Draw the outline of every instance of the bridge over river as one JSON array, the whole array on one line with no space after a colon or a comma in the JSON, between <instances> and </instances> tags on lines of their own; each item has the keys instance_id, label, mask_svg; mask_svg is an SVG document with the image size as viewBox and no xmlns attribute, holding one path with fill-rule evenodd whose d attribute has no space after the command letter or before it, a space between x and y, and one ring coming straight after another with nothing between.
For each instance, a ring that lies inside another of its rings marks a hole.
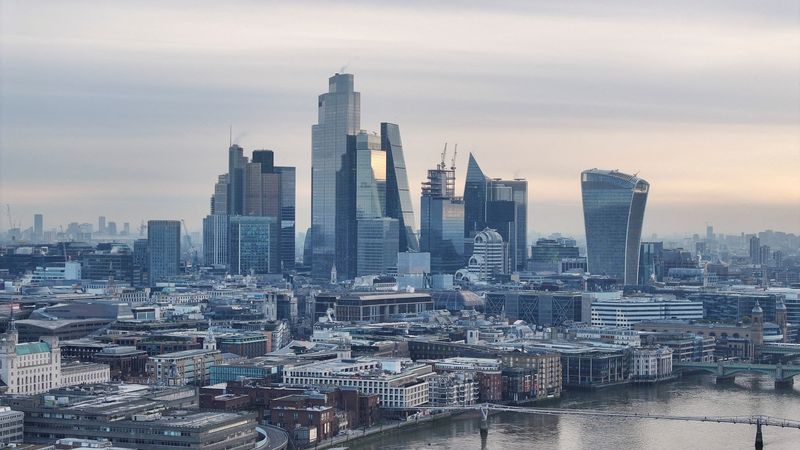
<instances>
[{"instance_id":1,"label":"bridge over river","mask_svg":"<svg viewBox=\"0 0 800 450\"><path fill-rule=\"evenodd\" d=\"M717 383L729 383L734 381L737 374L744 373L755 373L771 376L775 382L776 387L792 387L795 376L800 375L800 365L765 364L732 362L682 362L678 363L673 363L673 370L706 372L716 376Z\"/></svg>"}]
</instances>

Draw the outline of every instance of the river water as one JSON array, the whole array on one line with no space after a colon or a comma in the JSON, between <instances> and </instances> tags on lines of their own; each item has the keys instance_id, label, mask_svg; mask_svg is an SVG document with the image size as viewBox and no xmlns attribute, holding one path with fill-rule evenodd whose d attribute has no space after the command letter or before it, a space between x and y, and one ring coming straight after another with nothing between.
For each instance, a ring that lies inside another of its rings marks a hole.
<instances>
[{"instance_id":1,"label":"river water","mask_svg":"<svg viewBox=\"0 0 800 450\"><path fill-rule=\"evenodd\" d=\"M354 442L349 447L354 450L415 449L606 449L705 449L754 449L755 426L746 425L596 417L559 417L514 413L496 413L491 416L488 438L482 444L479 432L479 415L470 413L417 427ZM578 408L655 414L709 416L763 415L800 420L800 383L791 390L775 390L771 379L754 376L737 376L735 384L716 385L712 376L692 375L675 381L655 386L621 386L593 392L567 392L562 399L548 403L547 407ZM765 449L787 449L800 450L800 429L763 427Z\"/></svg>"}]
</instances>

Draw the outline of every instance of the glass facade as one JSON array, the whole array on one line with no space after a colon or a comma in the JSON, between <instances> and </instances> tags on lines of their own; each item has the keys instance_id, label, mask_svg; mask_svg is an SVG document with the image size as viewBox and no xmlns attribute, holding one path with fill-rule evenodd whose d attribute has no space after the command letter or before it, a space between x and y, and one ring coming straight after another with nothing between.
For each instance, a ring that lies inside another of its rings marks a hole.
<instances>
[{"instance_id":1,"label":"glass facade","mask_svg":"<svg viewBox=\"0 0 800 450\"><path fill-rule=\"evenodd\" d=\"M470 153L466 177L464 193L465 223L465 232L464 237L469 239L473 238L476 233L482 230L486 227L486 197L487 179L472 154Z\"/></svg>"},{"instance_id":2,"label":"glass facade","mask_svg":"<svg viewBox=\"0 0 800 450\"><path fill-rule=\"evenodd\" d=\"M353 208L352 165L348 163L348 149L354 149L354 136L360 131L360 93L354 91L354 78L352 74L335 74L329 81L329 91L319 96L318 103L318 123L312 126L312 200L311 222L312 242L312 276L319 279L328 278L335 263L338 273L348 273L352 258L347 258L352 245L348 240L354 236L354 225L349 215Z\"/></svg>"},{"instance_id":3,"label":"glass facade","mask_svg":"<svg viewBox=\"0 0 800 450\"><path fill-rule=\"evenodd\" d=\"M661 282L664 280L663 242L642 242L640 248L638 285L647 285L651 280Z\"/></svg>"},{"instance_id":4,"label":"glass facade","mask_svg":"<svg viewBox=\"0 0 800 450\"><path fill-rule=\"evenodd\" d=\"M384 122L381 126L381 148L386 152L387 160L387 173L386 216L398 219L400 228L399 245L400 251L419 251L419 243L415 231L416 222L411 201L403 149L398 125Z\"/></svg>"},{"instance_id":5,"label":"glass facade","mask_svg":"<svg viewBox=\"0 0 800 450\"><path fill-rule=\"evenodd\" d=\"M230 216L229 241L229 261L231 273L242 275L276 273L280 270L278 245L278 226L277 219L273 217L245 216Z\"/></svg>"},{"instance_id":6,"label":"glass facade","mask_svg":"<svg viewBox=\"0 0 800 450\"><path fill-rule=\"evenodd\" d=\"M295 268L296 258L296 248L295 244L296 236L296 171L295 167L290 167L276 166L275 171L280 174L280 190L281 194L280 205L280 257L283 270L290 270Z\"/></svg>"},{"instance_id":7,"label":"glass facade","mask_svg":"<svg viewBox=\"0 0 800 450\"><path fill-rule=\"evenodd\" d=\"M148 249L148 267L151 287L160 281L164 281L179 274L180 268L180 254L181 222L174 220L152 220L148 222L148 237L147 241Z\"/></svg>"},{"instance_id":8,"label":"glass facade","mask_svg":"<svg viewBox=\"0 0 800 450\"><path fill-rule=\"evenodd\" d=\"M638 282L640 244L643 220L649 186L645 180L616 171L592 169L583 172L581 177L585 228L587 245L588 269L590 273L609 276L628 284L634 284Z\"/></svg>"},{"instance_id":9,"label":"glass facade","mask_svg":"<svg viewBox=\"0 0 800 450\"><path fill-rule=\"evenodd\" d=\"M385 218L372 218L358 220L357 263L357 276L389 273L391 269L397 266L399 227L398 219Z\"/></svg>"},{"instance_id":10,"label":"glass facade","mask_svg":"<svg viewBox=\"0 0 800 450\"><path fill-rule=\"evenodd\" d=\"M203 219L203 242L204 264L209 265L228 265L228 231L229 227L228 216L220 214L218 215L212 214Z\"/></svg>"},{"instance_id":11,"label":"glass facade","mask_svg":"<svg viewBox=\"0 0 800 450\"><path fill-rule=\"evenodd\" d=\"M421 202L421 218L420 251L430 253L432 274L453 273L465 266L464 231L464 203L462 199L454 197L454 171L446 169L440 164L437 169L428 171L428 181L423 184Z\"/></svg>"}]
</instances>

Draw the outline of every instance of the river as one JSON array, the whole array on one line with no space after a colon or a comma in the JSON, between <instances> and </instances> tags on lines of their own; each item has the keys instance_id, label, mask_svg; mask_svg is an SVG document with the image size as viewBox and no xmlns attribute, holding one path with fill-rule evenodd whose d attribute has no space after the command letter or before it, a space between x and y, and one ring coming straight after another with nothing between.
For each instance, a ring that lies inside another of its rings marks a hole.
<instances>
[{"instance_id":1,"label":"river","mask_svg":"<svg viewBox=\"0 0 800 450\"><path fill-rule=\"evenodd\" d=\"M352 450L420 449L455 450L480 449L698 449L754 449L755 426L746 425L596 417L559 417L513 413L496 413L491 416L488 437L483 447L479 433L479 415L469 413L418 427L364 439L350 444ZM774 390L771 379L754 376L737 376L735 384L716 385L712 376L691 375L675 381L655 386L622 386L591 392L568 392L559 400L547 403L547 407L592 409L654 414L708 416L765 415L800 420L800 387L796 386L791 390ZM800 429L763 427L765 449L800 449Z\"/></svg>"}]
</instances>

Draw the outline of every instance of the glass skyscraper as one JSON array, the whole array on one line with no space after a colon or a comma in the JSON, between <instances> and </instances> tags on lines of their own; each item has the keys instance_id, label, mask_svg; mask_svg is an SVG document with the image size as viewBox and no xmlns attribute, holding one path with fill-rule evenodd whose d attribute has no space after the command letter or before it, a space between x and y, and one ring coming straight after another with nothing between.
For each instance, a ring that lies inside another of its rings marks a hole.
<instances>
[{"instance_id":1,"label":"glass skyscraper","mask_svg":"<svg viewBox=\"0 0 800 450\"><path fill-rule=\"evenodd\" d=\"M432 274L452 274L466 265L464 242L464 203L462 198L455 197L455 168L446 168L443 161L436 169L428 171L428 180L422 185L421 210L420 252L430 252L430 266Z\"/></svg>"},{"instance_id":2,"label":"glass skyscraper","mask_svg":"<svg viewBox=\"0 0 800 450\"><path fill-rule=\"evenodd\" d=\"M329 278L332 267L336 265L338 273L351 273L353 243L349 242L355 234L353 213L354 189L352 163L348 157L348 148L354 149L355 137L360 130L360 93L354 91L354 76L350 74L337 74L329 78L329 91L318 97L318 123L312 126L312 205L311 209L312 257L312 276L319 279Z\"/></svg>"},{"instance_id":3,"label":"glass skyscraper","mask_svg":"<svg viewBox=\"0 0 800 450\"><path fill-rule=\"evenodd\" d=\"M527 258L527 181L523 179L505 180L489 178L484 174L473 155L470 154L464 191L464 204L465 214L464 235L469 245L476 234L487 227L497 230L509 246L509 264L512 270L524 270ZM467 254L472 253L468 247Z\"/></svg>"},{"instance_id":4,"label":"glass skyscraper","mask_svg":"<svg viewBox=\"0 0 800 450\"><path fill-rule=\"evenodd\" d=\"M386 152L387 164L387 177L386 216L398 219L400 231L398 248L402 251L419 251L419 243L415 231L416 222L411 201L403 149L398 125L384 122L381 126L381 147Z\"/></svg>"},{"instance_id":5,"label":"glass skyscraper","mask_svg":"<svg viewBox=\"0 0 800 450\"><path fill-rule=\"evenodd\" d=\"M279 231L278 223L276 217L260 216L230 216L228 237L229 241L229 261L231 273L242 275L275 273L279 272L280 256L278 249Z\"/></svg>"},{"instance_id":6,"label":"glass skyscraper","mask_svg":"<svg viewBox=\"0 0 800 450\"><path fill-rule=\"evenodd\" d=\"M167 280L179 274L180 270L180 252L181 230L181 222L176 220L150 220L147 224L147 247L149 278L149 283L152 287L158 282Z\"/></svg>"},{"instance_id":7,"label":"glass skyscraper","mask_svg":"<svg viewBox=\"0 0 800 450\"><path fill-rule=\"evenodd\" d=\"M587 245L588 271L593 274L606 275L628 284L637 284L642 226L649 187L649 183L633 175L628 175L615 170L604 170L593 169L582 172L581 179L584 219Z\"/></svg>"}]
</instances>

